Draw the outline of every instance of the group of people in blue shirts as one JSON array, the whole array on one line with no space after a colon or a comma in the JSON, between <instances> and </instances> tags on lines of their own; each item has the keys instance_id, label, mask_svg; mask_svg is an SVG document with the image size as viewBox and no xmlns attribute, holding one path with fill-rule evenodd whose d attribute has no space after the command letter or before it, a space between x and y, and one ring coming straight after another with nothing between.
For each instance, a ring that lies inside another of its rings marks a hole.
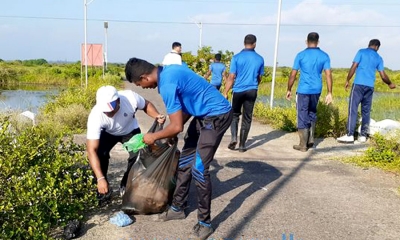
<instances>
[{"instance_id":1,"label":"group of people in blue shirts","mask_svg":"<svg viewBox=\"0 0 400 240\"><path fill-rule=\"evenodd\" d=\"M144 143L152 144L159 139L174 137L183 130L184 124L193 116L186 134L177 172L177 183L172 204L166 212L159 216L164 221L184 219L190 183L193 176L197 188L198 210L198 221L193 229L196 237L204 240L213 233L210 214L211 208L211 185L209 167L223 136L230 126L231 138L228 148L234 151L239 141L239 152L246 152L246 141L250 130L254 105L257 97L258 87L264 73L264 59L255 51L257 39L255 35L249 34L244 37L244 49L231 58L229 74L225 74L225 66L221 61L221 55L217 54L207 73L204 77L198 75L186 66L175 64L162 68L158 68L144 60L135 58L130 59L126 65L126 76L128 81L144 88L158 88L166 107L171 123L160 132L145 134ZM296 93L297 124L300 142L292 148L301 151L306 151L314 145L314 136L317 118L317 107L322 89L322 72L326 72L327 94L324 102L329 105L332 101L332 75L329 55L319 48L319 34L313 31L307 35L307 48L297 54L288 82L286 98L290 100L292 96L292 89L298 73L300 72L299 82ZM378 71L382 79L392 90L396 85L390 81L384 70L383 61L377 52L380 46L380 40L372 39L367 48L359 51L354 59L353 64L348 74L345 87L348 88L351 79L356 72L356 77L350 94L348 128L346 136L337 139L342 142L354 142L354 131L358 105L362 104L362 127L360 141L367 135L375 76L375 71ZM222 95L219 91L225 76L226 81ZM228 93L232 88L232 103L228 102ZM238 135L239 115L243 115L239 134ZM212 75L210 84L204 79Z\"/></svg>"},{"instance_id":2,"label":"group of people in blue shirts","mask_svg":"<svg viewBox=\"0 0 400 240\"><path fill-rule=\"evenodd\" d=\"M216 152L226 131L230 128L232 138L227 148L241 152L246 152L246 143L251 125L254 105L256 101L258 88L264 73L264 59L255 51L257 39L255 35L249 34L244 37L244 49L231 58L229 74L225 73L227 68L221 61L221 54L216 54L214 62L205 76L198 75L182 62L180 57L181 43L173 43L174 50L163 59L163 67L158 67L143 59L132 58L126 63L125 72L127 81L143 88L157 88L165 105L170 123L160 131L144 134L143 141L150 146L160 139L175 138L184 128L185 123L190 121L183 144L176 174L176 185L171 206L163 213L159 214L159 220L166 221L184 219L190 185L193 178L197 189L198 219L193 228L193 234L196 239L207 239L214 231L211 222L211 198L212 188L209 168ZM318 47L319 33L313 32L307 35L307 48L297 54L288 82L286 98L290 100L292 96L292 88L299 71L300 76L296 94L297 124L300 142L292 148L301 151L306 151L314 145L314 135L317 118L316 111L322 89L322 71L326 73L327 89L326 104L332 103L332 79L329 55ZM348 134L337 141L350 141L355 127L356 110L361 102L363 120L361 137L366 135L376 70L378 70L383 80L391 88L396 88L384 72L382 59L377 52L380 46L379 40L374 39L369 42L368 48L360 50L357 54L347 77L346 89L355 72L356 76L351 92L349 107ZM109 117L117 112L121 101L115 89L108 89L110 101L101 104ZM136 98L137 108L145 110L149 116L159 119L159 114L152 104L138 96L131 96ZM232 88L232 99L231 104L227 99ZM225 87L222 93L219 91L225 78ZM243 116L239 133L239 116ZM205 79L212 75L210 83ZM105 175L97 180L106 179Z\"/></svg>"}]
</instances>

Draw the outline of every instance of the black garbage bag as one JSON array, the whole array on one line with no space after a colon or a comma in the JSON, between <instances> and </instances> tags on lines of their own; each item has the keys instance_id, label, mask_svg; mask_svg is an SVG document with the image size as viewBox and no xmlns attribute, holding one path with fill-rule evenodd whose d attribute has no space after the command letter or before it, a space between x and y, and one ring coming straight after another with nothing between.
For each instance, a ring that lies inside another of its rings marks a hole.
<instances>
[{"instance_id":1,"label":"black garbage bag","mask_svg":"<svg viewBox=\"0 0 400 240\"><path fill-rule=\"evenodd\" d=\"M133 165L129 172L125 193L122 197L122 210L129 214L148 214L161 213L166 209L172 198L172 195L175 188L175 177L180 153L177 149L177 138L173 141L157 141L154 145L148 146L140 150L136 161ZM155 122L149 132L154 132L159 130L163 127Z\"/></svg>"},{"instance_id":2,"label":"black garbage bag","mask_svg":"<svg viewBox=\"0 0 400 240\"><path fill-rule=\"evenodd\" d=\"M67 240L76 238L80 235L81 227L82 229L82 224L79 220L75 219L76 220L69 221L67 225L65 226L64 231L64 236Z\"/></svg>"}]
</instances>

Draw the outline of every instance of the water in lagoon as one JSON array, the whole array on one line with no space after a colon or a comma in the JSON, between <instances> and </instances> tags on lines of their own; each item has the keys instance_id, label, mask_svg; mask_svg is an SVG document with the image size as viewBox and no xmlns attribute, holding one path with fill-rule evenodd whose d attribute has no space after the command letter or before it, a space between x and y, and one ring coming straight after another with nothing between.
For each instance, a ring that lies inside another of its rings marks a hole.
<instances>
[{"instance_id":1,"label":"water in lagoon","mask_svg":"<svg viewBox=\"0 0 400 240\"><path fill-rule=\"evenodd\" d=\"M31 85L19 85L17 86L0 86L0 112L17 111L29 111L37 113L39 108L45 104L49 100L49 96L54 95L60 90L56 87L43 86Z\"/></svg>"}]
</instances>

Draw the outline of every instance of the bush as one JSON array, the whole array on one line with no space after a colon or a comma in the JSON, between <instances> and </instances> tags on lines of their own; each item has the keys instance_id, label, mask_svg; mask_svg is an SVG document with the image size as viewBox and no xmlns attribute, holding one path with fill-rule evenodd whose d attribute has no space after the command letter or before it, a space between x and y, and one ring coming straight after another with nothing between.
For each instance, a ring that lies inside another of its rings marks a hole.
<instances>
[{"instance_id":1,"label":"bush","mask_svg":"<svg viewBox=\"0 0 400 240\"><path fill-rule=\"evenodd\" d=\"M0 84L7 84L16 80L18 75L18 72L14 69L4 66L0 66Z\"/></svg>"},{"instance_id":2,"label":"bush","mask_svg":"<svg viewBox=\"0 0 400 240\"><path fill-rule=\"evenodd\" d=\"M344 104L339 104L339 106L331 104L327 105L319 101L317 108L317 117L315 137L339 137L343 135L347 132L346 128L347 116L347 112L343 109L347 109Z\"/></svg>"},{"instance_id":3,"label":"bush","mask_svg":"<svg viewBox=\"0 0 400 240\"><path fill-rule=\"evenodd\" d=\"M341 112L338 110L342 108L340 108L331 104L327 105L321 102L317 106L317 121L315 137L337 137L345 133L346 129L347 113ZM257 119L259 121L263 123L269 124L276 128L287 131L292 132L297 130L297 115L295 105L294 103L292 107L277 107L271 108L263 103L259 102L255 104L254 115Z\"/></svg>"},{"instance_id":4,"label":"bush","mask_svg":"<svg viewBox=\"0 0 400 240\"><path fill-rule=\"evenodd\" d=\"M62 225L73 219L83 219L83 212L94 206L95 200L95 188L91 176L91 172L87 166L87 161L82 148L72 143L72 138L66 139L62 137L50 138L43 129L36 127L27 128L19 132L13 131L9 120L3 120L0 126L0 186L0 217L1 221L0 235L5 239L48 239L50 230L55 226Z\"/></svg>"},{"instance_id":5,"label":"bush","mask_svg":"<svg viewBox=\"0 0 400 240\"><path fill-rule=\"evenodd\" d=\"M54 136L60 133L81 133L85 131L89 112L82 104L73 103L64 107L59 107L50 112L46 114L39 114L37 117L37 121L43 128L47 129L48 135Z\"/></svg>"},{"instance_id":6,"label":"bush","mask_svg":"<svg viewBox=\"0 0 400 240\"><path fill-rule=\"evenodd\" d=\"M281 129L287 131L292 132L297 130L296 121L296 108L289 108L275 107L271 109L270 107L260 102L256 102L254 110L254 115L260 122L272 125L275 128Z\"/></svg>"},{"instance_id":7,"label":"bush","mask_svg":"<svg viewBox=\"0 0 400 240\"><path fill-rule=\"evenodd\" d=\"M383 136L379 134L375 134L371 140L371 145L365 153L364 160L370 162L378 162L382 164L389 164L397 162L400 168L400 155L399 136L395 136L388 138Z\"/></svg>"}]
</instances>

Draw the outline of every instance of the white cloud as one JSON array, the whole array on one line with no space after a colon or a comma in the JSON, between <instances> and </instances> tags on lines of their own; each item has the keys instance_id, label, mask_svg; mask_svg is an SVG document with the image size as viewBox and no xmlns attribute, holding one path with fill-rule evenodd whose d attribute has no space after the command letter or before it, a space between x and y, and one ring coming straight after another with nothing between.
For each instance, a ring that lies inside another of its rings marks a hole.
<instances>
[{"instance_id":1,"label":"white cloud","mask_svg":"<svg viewBox=\"0 0 400 240\"><path fill-rule=\"evenodd\" d=\"M281 16L281 24L314 24L318 25L322 24L337 25L348 25L352 24L361 25L367 23L377 23L390 22L390 19L374 10L362 9L355 10L349 5L325 5L322 0L305 0L297 5L293 8L288 10L282 11ZM276 16L272 16L266 17L263 22L268 23L276 23Z\"/></svg>"}]
</instances>

